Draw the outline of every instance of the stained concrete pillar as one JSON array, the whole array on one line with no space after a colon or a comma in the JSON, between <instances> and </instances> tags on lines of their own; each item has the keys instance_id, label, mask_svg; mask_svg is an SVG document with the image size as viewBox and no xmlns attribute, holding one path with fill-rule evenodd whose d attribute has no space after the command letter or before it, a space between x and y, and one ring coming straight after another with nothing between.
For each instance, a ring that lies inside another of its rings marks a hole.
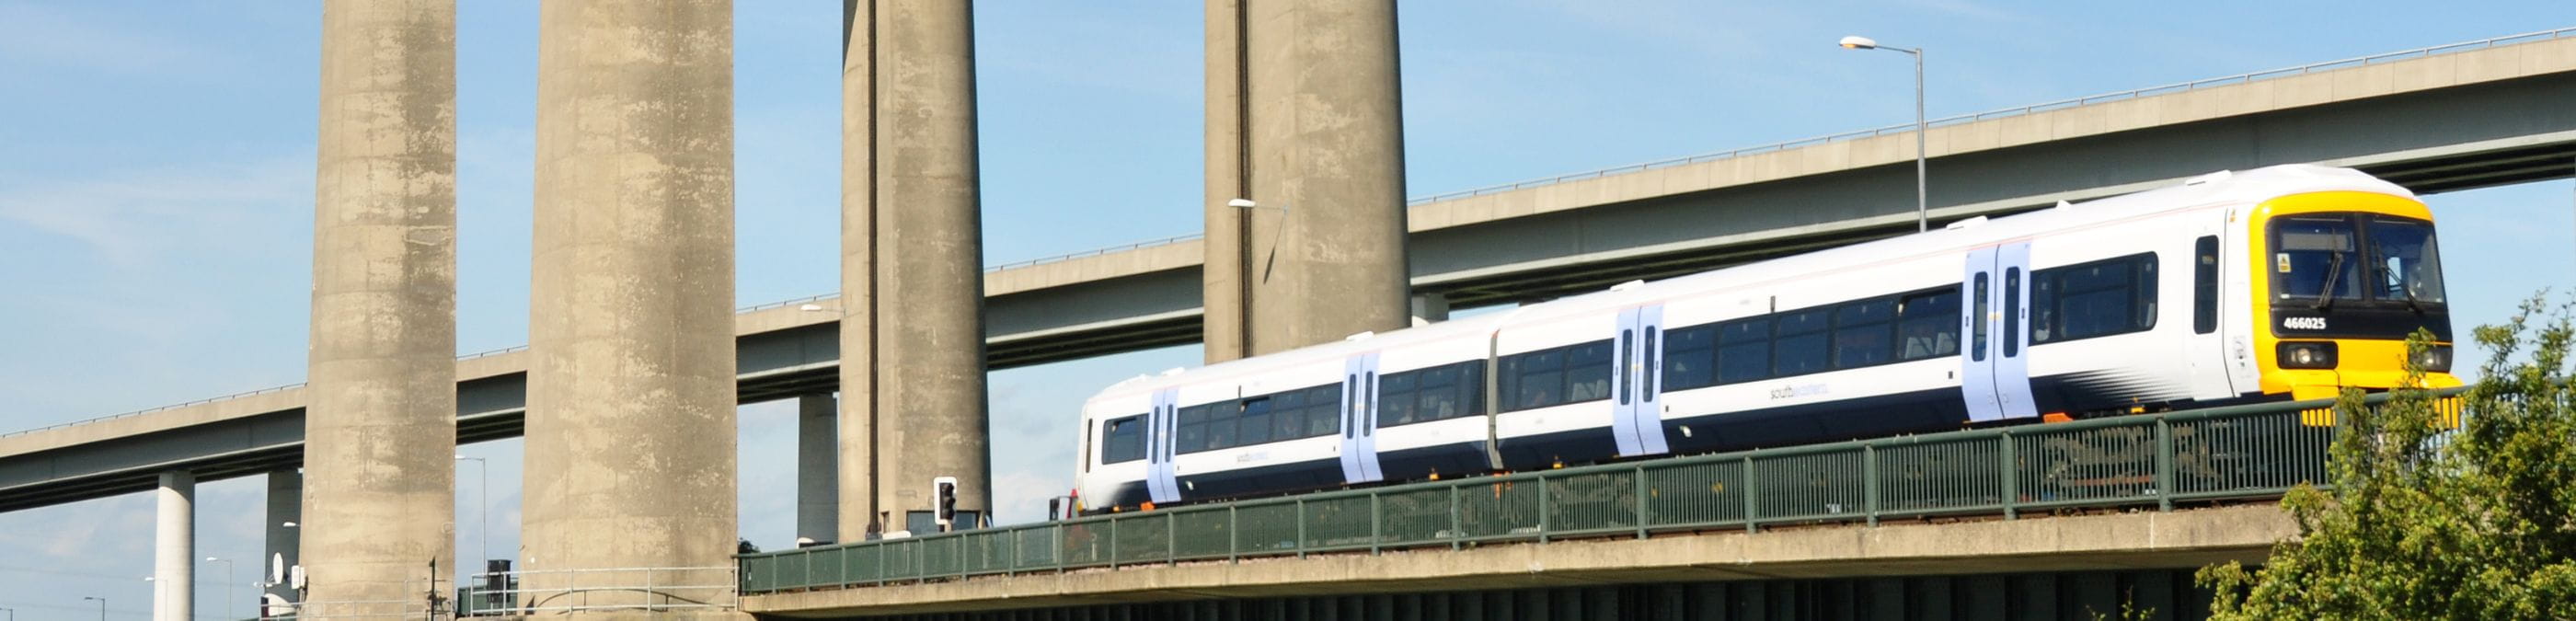
<instances>
[{"instance_id":1,"label":"stained concrete pillar","mask_svg":"<svg viewBox=\"0 0 2576 621\"><path fill-rule=\"evenodd\" d=\"M155 558L152 617L155 621L193 621L193 570L195 563L193 536L193 503L195 479L192 473L185 471L171 471L160 474L155 493L156 505Z\"/></svg>"},{"instance_id":2,"label":"stained concrete pillar","mask_svg":"<svg viewBox=\"0 0 2576 621\"><path fill-rule=\"evenodd\" d=\"M837 506L837 541L860 542L885 529L877 511L876 416L876 351L875 292L878 275L874 259L877 221L875 215L875 164L874 27L875 3L871 0L843 0L844 68L842 88L841 267L839 393Z\"/></svg>"},{"instance_id":3,"label":"stained concrete pillar","mask_svg":"<svg viewBox=\"0 0 2576 621\"><path fill-rule=\"evenodd\" d=\"M990 504L982 315L982 283L971 3L952 0L874 0L853 6L852 52L844 88L858 75L867 88L866 154L845 152L845 162L861 160L868 172L865 205L844 199L845 241L852 220L869 221L868 259L874 274L866 300L871 304L876 509L887 530L911 530L910 514L933 511L930 489L936 476L958 479L956 510L987 516Z\"/></svg>"},{"instance_id":4,"label":"stained concrete pillar","mask_svg":"<svg viewBox=\"0 0 2576 621\"><path fill-rule=\"evenodd\" d=\"M455 10L452 0L331 0L323 6L307 429L305 499L299 531L310 586L302 600L315 603L308 613L323 616L399 614L448 589L453 533L455 294Z\"/></svg>"},{"instance_id":5,"label":"stained concrete pillar","mask_svg":"<svg viewBox=\"0 0 2576 621\"><path fill-rule=\"evenodd\" d=\"M548 591L573 586L567 570L598 570L578 578L583 584L722 585L732 574L718 569L646 571L639 568L729 568L738 532L734 304L732 5L726 0L555 0L540 8L536 136L535 215L522 560L532 604L569 607L677 603L721 595L709 589Z\"/></svg>"},{"instance_id":6,"label":"stained concrete pillar","mask_svg":"<svg viewBox=\"0 0 2576 621\"><path fill-rule=\"evenodd\" d=\"M799 398L797 493L798 508L796 532L798 539L821 543L836 541L838 500L838 438L836 424L838 406L833 394L807 394Z\"/></svg>"},{"instance_id":7,"label":"stained concrete pillar","mask_svg":"<svg viewBox=\"0 0 2576 621\"><path fill-rule=\"evenodd\" d=\"M294 467L269 472L266 476L267 489L265 501L265 552L257 562L259 580L263 585L262 609L269 609L270 601L290 603L298 600L290 579L291 569L300 563L299 543L301 516L302 474ZM270 573L277 567L291 568L287 572L276 574Z\"/></svg>"},{"instance_id":8,"label":"stained concrete pillar","mask_svg":"<svg viewBox=\"0 0 2576 621\"><path fill-rule=\"evenodd\" d=\"M1207 158L1206 355L1211 362L1334 341L1359 332L1399 329L1407 325L1408 268L1395 4L1390 0L1208 0ZM1239 197L1256 203L1249 209L1226 204Z\"/></svg>"}]
</instances>

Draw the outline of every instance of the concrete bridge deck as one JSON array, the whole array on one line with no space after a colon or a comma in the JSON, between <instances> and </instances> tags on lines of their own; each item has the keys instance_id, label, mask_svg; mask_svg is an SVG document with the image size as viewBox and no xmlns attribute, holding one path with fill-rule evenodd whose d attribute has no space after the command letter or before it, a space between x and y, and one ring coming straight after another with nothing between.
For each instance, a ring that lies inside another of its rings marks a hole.
<instances>
[{"instance_id":1,"label":"concrete bridge deck","mask_svg":"<svg viewBox=\"0 0 2576 621\"><path fill-rule=\"evenodd\" d=\"M2276 506L2250 506L1969 522L1849 524L1745 532L1736 530L1658 536L1647 539L1598 539L1446 550L1187 562L898 585L744 596L742 610L764 616L814 618L934 612L961 612L1136 602L1326 594L1389 593L1658 582L1956 574L2194 567L2225 561L2259 561L2275 543L2297 536L2296 524Z\"/></svg>"}]
</instances>

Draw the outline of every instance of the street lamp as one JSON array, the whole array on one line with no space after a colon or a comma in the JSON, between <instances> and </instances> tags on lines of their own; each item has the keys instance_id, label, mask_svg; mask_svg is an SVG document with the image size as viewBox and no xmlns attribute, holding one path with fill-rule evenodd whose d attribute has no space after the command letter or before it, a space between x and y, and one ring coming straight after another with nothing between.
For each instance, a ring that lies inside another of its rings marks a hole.
<instances>
[{"instance_id":1,"label":"street lamp","mask_svg":"<svg viewBox=\"0 0 2576 621\"><path fill-rule=\"evenodd\" d=\"M476 464L480 481L478 485L478 529L477 533L478 553L478 561L488 562L488 463L486 458L464 456L460 454L454 457L459 461L472 461Z\"/></svg>"},{"instance_id":2,"label":"street lamp","mask_svg":"<svg viewBox=\"0 0 2576 621\"><path fill-rule=\"evenodd\" d=\"M225 564L226 568L225 581L226 585L223 609L226 617L232 616L230 609L233 597L234 564L232 560L209 556L204 559L208 562L219 562Z\"/></svg>"},{"instance_id":3,"label":"street lamp","mask_svg":"<svg viewBox=\"0 0 2576 621\"><path fill-rule=\"evenodd\" d=\"M84 596L82 600L95 600L99 602L100 620L105 621L106 617L106 612L107 600L102 597L88 597Z\"/></svg>"},{"instance_id":4,"label":"street lamp","mask_svg":"<svg viewBox=\"0 0 2576 621\"><path fill-rule=\"evenodd\" d=\"M1925 136L1927 127L1924 111L1923 49L1919 47L1912 49L1882 45L1870 38L1858 36L1846 36L1839 41L1839 46L1848 49L1864 50L1879 49L1906 53L1913 56L1915 63L1916 107L1916 125L1917 151L1916 156L1918 207L1918 232L1928 231L1928 204L1925 165Z\"/></svg>"}]
</instances>

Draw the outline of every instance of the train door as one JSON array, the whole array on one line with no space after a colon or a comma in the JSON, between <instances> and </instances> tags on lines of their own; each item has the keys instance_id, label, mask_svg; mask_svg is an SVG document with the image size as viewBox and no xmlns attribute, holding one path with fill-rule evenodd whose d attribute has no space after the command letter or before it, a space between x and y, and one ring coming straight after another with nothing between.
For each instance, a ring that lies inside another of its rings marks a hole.
<instances>
[{"instance_id":1,"label":"train door","mask_svg":"<svg viewBox=\"0 0 2576 621\"><path fill-rule=\"evenodd\" d=\"M2212 399L2230 397L2238 393L2231 382L2226 340L2228 336L2222 328L2221 301L2223 265L2220 233L2225 224L2214 217L2196 228L2189 261L2191 267L2191 331L2184 341L2184 356L2189 362L2193 398Z\"/></svg>"},{"instance_id":2,"label":"train door","mask_svg":"<svg viewBox=\"0 0 2576 621\"><path fill-rule=\"evenodd\" d=\"M1162 389L1154 394L1145 429L1148 462L1147 485L1150 499L1157 503L1173 503L1181 500L1173 465L1177 412L1177 389Z\"/></svg>"},{"instance_id":3,"label":"train door","mask_svg":"<svg viewBox=\"0 0 2576 621\"><path fill-rule=\"evenodd\" d=\"M1346 361L1346 370L1339 410L1342 422L1340 460L1347 483L1377 482L1383 479L1374 442L1374 431L1377 421L1378 353L1369 353L1349 357Z\"/></svg>"},{"instance_id":4,"label":"train door","mask_svg":"<svg viewBox=\"0 0 2576 621\"><path fill-rule=\"evenodd\" d=\"M1972 423L2035 416L2026 362L2029 274L2027 242L1976 249L1967 254L1961 324L1967 347L1961 347L1961 391Z\"/></svg>"},{"instance_id":5,"label":"train door","mask_svg":"<svg viewBox=\"0 0 2576 621\"><path fill-rule=\"evenodd\" d=\"M1622 311L1618 334L1613 340L1615 371L1612 375L1613 414L1612 425L1619 455L1625 457L1665 453L1669 451L1664 435L1660 397L1660 365L1662 354L1661 305L1653 305Z\"/></svg>"}]
</instances>

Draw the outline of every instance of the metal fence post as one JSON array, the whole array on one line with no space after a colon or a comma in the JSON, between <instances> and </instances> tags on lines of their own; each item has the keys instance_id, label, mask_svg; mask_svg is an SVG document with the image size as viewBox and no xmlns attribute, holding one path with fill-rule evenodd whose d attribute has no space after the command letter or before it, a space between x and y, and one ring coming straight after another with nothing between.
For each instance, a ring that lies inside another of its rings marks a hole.
<instances>
[{"instance_id":1,"label":"metal fence post","mask_svg":"<svg viewBox=\"0 0 2576 621\"><path fill-rule=\"evenodd\" d=\"M2005 519L2009 520L2017 518L2016 505L2018 496L2016 443L2013 434L2007 430L1995 436L2001 444L2000 456L2002 497L2001 501Z\"/></svg>"},{"instance_id":2,"label":"metal fence post","mask_svg":"<svg viewBox=\"0 0 2576 621\"><path fill-rule=\"evenodd\" d=\"M1118 535L1118 525L1121 520L1117 516L1113 516L1107 520L1109 526L1108 565L1111 569L1117 568L1119 557L1120 539Z\"/></svg>"},{"instance_id":3,"label":"metal fence post","mask_svg":"<svg viewBox=\"0 0 2576 621\"><path fill-rule=\"evenodd\" d=\"M2154 484L2160 511L2169 511L2173 510L2174 476L2174 445L2169 421L2160 414L2155 421L2155 432L2157 447L2156 467Z\"/></svg>"},{"instance_id":4,"label":"metal fence post","mask_svg":"<svg viewBox=\"0 0 2576 621\"><path fill-rule=\"evenodd\" d=\"M1644 539L1648 537L1648 525L1650 521L1650 512L1648 500L1649 488L1647 481L1646 467L1639 465L1632 469L1635 486L1635 499L1634 516L1637 539Z\"/></svg>"},{"instance_id":5,"label":"metal fence post","mask_svg":"<svg viewBox=\"0 0 2576 621\"><path fill-rule=\"evenodd\" d=\"M1305 509L1306 505L1304 498L1300 498L1295 502L1296 517L1295 522L1297 527L1295 547L1298 558L1305 558L1307 546L1307 526L1308 516Z\"/></svg>"},{"instance_id":6,"label":"metal fence post","mask_svg":"<svg viewBox=\"0 0 2576 621\"><path fill-rule=\"evenodd\" d=\"M1551 494L1546 474L1538 474L1535 479L1538 489L1538 542L1543 543L1550 541L1550 514L1552 510Z\"/></svg>"},{"instance_id":7,"label":"metal fence post","mask_svg":"<svg viewBox=\"0 0 2576 621\"><path fill-rule=\"evenodd\" d=\"M1227 507L1228 522L1227 527L1229 536L1228 555L1229 562L1239 562L1240 548L1240 528L1238 506L1230 503Z\"/></svg>"},{"instance_id":8,"label":"metal fence post","mask_svg":"<svg viewBox=\"0 0 2576 621\"><path fill-rule=\"evenodd\" d=\"M1746 532L1750 533L1757 532L1758 503L1755 498L1759 489L1752 458L1749 454L1741 460L1741 471L1743 486L1742 504L1743 508L1743 518Z\"/></svg>"},{"instance_id":9,"label":"metal fence post","mask_svg":"<svg viewBox=\"0 0 2576 621\"><path fill-rule=\"evenodd\" d=\"M1383 512L1382 495L1372 490L1369 495L1371 524L1370 554L1376 555L1381 552Z\"/></svg>"},{"instance_id":10,"label":"metal fence post","mask_svg":"<svg viewBox=\"0 0 2576 621\"><path fill-rule=\"evenodd\" d=\"M1166 545L1165 554L1167 565L1176 566L1178 553L1177 547L1178 513L1165 513L1162 517L1166 532Z\"/></svg>"},{"instance_id":11,"label":"metal fence post","mask_svg":"<svg viewBox=\"0 0 2576 621\"><path fill-rule=\"evenodd\" d=\"M1452 483L1449 487L1449 517L1450 526L1449 535L1452 541L1453 550L1462 549L1465 535L1463 531L1463 520L1461 512L1461 492L1462 485Z\"/></svg>"},{"instance_id":12,"label":"metal fence post","mask_svg":"<svg viewBox=\"0 0 2576 621\"><path fill-rule=\"evenodd\" d=\"M957 578L962 579L968 575L970 566L966 542L973 535L965 534L958 534L951 537L956 542L954 546L957 563Z\"/></svg>"},{"instance_id":13,"label":"metal fence post","mask_svg":"<svg viewBox=\"0 0 2576 621\"><path fill-rule=\"evenodd\" d=\"M648 568L642 571L646 574L645 587L641 594L643 601L643 608L648 611L658 610L654 602L655 586L654 571ZM808 577L810 581L810 572ZM810 570L810 562L808 568Z\"/></svg>"},{"instance_id":14,"label":"metal fence post","mask_svg":"<svg viewBox=\"0 0 2576 621\"><path fill-rule=\"evenodd\" d=\"M1864 472L1864 510L1866 517L1866 524L1871 527L1877 526L1879 521L1880 491L1879 471L1874 445L1863 444Z\"/></svg>"}]
</instances>

